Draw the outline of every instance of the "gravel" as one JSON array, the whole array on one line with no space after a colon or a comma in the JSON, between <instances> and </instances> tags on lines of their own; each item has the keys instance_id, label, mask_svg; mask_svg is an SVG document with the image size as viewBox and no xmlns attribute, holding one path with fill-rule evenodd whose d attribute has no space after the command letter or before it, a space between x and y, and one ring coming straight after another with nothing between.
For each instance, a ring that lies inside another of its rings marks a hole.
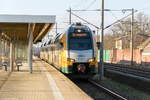
<instances>
[{"instance_id":1,"label":"gravel","mask_svg":"<svg viewBox=\"0 0 150 100\"><path fill-rule=\"evenodd\" d=\"M107 94L101 90L90 83L86 80L83 80L79 79L77 80L72 80L75 84L81 88L81 89L95 100L115 100L113 97Z\"/></svg>"}]
</instances>

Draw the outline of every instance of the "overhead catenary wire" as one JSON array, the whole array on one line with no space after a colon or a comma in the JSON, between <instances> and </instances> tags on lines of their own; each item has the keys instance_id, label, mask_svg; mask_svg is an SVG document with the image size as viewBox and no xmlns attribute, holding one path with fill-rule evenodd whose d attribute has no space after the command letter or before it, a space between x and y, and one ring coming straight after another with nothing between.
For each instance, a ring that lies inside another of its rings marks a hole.
<instances>
[{"instance_id":1,"label":"overhead catenary wire","mask_svg":"<svg viewBox=\"0 0 150 100\"><path fill-rule=\"evenodd\" d=\"M130 14L116 21L109 25L104 28L105 29L109 28L110 27L119 22L120 22L126 18L132 15L132 13L130 13ZM139 11L135 10L134 13L137 13Z\"/></svg>"},{"instance_id":2,"label":"overhead catenary wire","mask_svg":"<svg viewBox=\"0 0 150 100\"><path fill-rule=\"evenodd\" d=\"M96 1L97 0L93 0L85 9L85 10L90 8L92 5L93 7L93 5Z\"/></svg>"},{"instance_id":3,"label":"overhead catenary wire","mask_svg":"<svg viewBox=\"0 0 150 100\"><path fill-rule=\"evenodd\" d=\"M111 15L117 20L118 20L117 16L115 16L115 14L111 11L110 10ZM122 25L121 21L119 21L119 24Z\"/></svg>"},{"instance_id":4,"label":"overhead catenary wire","mask_svg":"<svg viewBox=\"0 0 150 100\"><path fill-rule=\"evenodd\" d=\"M72 12L71 13L71 14L80 19L89 24L98 29L99 29L99 27L86 20L82 18L76 14Z\"/></svg>"},{"instance_id":5,"label":"overhead catenary wire","mask_svg":"<svg viewBox=\"0 0 150 100\"><path fill-rule=\"evenodd\" d=\"M88 3L88 2L84 2L87 0L80 0L80 2L76 3L76 4L71 6L70 4L69 8L81 8L79 7L83 6L84 3L84 5ZM92 0L93 1L90 0L88 1L91 1L90 4L87 4L89 5L85 8L87 9L92 6L95 2L97 0Z\"/></svg>"},{"instance_id":6,"label":"overhead catenary wire","mask_svg":"<svg viewBox=\"0 0 150 100\"><path fill-rule=\"evenodd\" d=\"M139 11L146 10L150 10L150 6L147 6L147 7L140 9L139 10Z\"/></svg>"},{"instance_id":7,"label":"overhead catenary wire","mask_svg":"<svg viewBox=\"0 0 150 100\"><path fill-rule=\"evenodd\" d=\"M105 27L104 30L112 26L117 23L122 23L120 22L131 15L133 14L131 13L126 16L118 20L117 16L116 18L117 20L111 24ZM84 19L72 12L71 13L71 14L86 22L86 23L91 25L98 29L101 29L101 27L99 27L91 23ZM115 10L105 9L105 11L127 11L132 9L127 9ZM72 10L75 11L101 11L101 9L96 9L98 10ZM139 10L135 10L134 13L140 12L139 11ZM67 11L69 11L68 9ZM115 17L115 16L114 15L114 17Z\"/></svg>"},{"instance_id":8,"label":"overhead catenary wire","mask_svg":"<svg viewBox=\"0 0 150 100\"><path fill-rule=\"evenodd\" d=\"M110 11L111 14L117 21L118 19L112 11Z\"/></svg>"}]
</instances>

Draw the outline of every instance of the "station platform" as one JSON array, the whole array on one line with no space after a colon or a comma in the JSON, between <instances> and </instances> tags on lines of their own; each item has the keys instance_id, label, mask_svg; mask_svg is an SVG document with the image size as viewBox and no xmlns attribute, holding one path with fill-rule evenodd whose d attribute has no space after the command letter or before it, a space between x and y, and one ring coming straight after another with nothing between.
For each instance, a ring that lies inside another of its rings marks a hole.
<instances>
[{"instance_id":1,"label":"station platform","mask_svg":"<svg viewBox=\"0 0 150 100\"><path fill-rule=\"evenodd\" d=\"M28 71L28 65L25 63L24 62L22 67L21 67L19 72L15 71L10 73L2 70L0 70L0 100L91 100L93 99L86 94L72 82L66 77L61 73L50 65L44 62L37 58L34 58L33 65L33 72L31 75Z\"/></svg>"}]
</instances>

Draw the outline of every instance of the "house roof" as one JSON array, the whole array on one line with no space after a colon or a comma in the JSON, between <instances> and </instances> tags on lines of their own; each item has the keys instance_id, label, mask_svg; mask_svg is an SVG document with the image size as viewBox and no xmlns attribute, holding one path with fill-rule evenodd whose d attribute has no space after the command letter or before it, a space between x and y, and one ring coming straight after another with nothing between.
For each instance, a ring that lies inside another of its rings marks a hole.
<instances>
[{"instance_id":1,"label":"house roof","mask_svg":"<svg viewBox=\"0 0 150 100\"><path fill-rule=\"evenodd\" d=\"M145 40L142 44L137 47L137 48L142 49L144 49L150 42L150 36L149 38Z\"/></svg>"}]
</instances>

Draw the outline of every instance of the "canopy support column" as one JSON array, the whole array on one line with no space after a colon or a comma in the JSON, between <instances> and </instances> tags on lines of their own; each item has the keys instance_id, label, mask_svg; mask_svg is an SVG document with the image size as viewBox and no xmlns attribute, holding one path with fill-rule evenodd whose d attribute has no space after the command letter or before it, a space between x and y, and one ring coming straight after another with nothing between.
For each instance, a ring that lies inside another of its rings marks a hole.
<instances>
[{"instance_id":1,"label":"canopy support column","mask_svg":"<svg viewBox=\"0 0 150 100\"><path fill-rule=\"evenodd\" d=\"M14 68L14 62L13 53L14 53L13 50L14 52L13 43L11 40L10 45L10 72L12 72Z\"/></svg>"},{"instance_id":2,"label":"canopy support column","mask_svg":"<svg viewBox=\"0 0 150 100\"><path fill-rule=\"evenodd\" d=\"M5 57L4 53L5 55L5 50L4 39L2 41L2 59L3 57L2 62L4 61L4 55Z\"/></svg>"},{"instance_id":3,"label":"canopy support column","mask_svg":"<svg viewBox=\"0 0 150 100\"><path fill-rule=\"evenodd\" d=\"M28 27L29 40L28 47L28 62L29 68L29 72L32 73L32 53L33 39L33 35L35 24L29 24Z\"/></svg>"}]
</instances>

